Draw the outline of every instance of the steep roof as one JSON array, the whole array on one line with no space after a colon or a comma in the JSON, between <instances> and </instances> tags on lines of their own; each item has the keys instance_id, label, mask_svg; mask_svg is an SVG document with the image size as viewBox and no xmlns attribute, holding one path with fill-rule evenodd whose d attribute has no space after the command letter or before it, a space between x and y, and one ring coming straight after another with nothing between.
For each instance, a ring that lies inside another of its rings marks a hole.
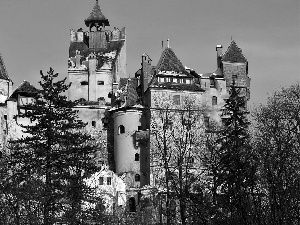
<instances>
[{"instance_id":1,"label":"steep roof","mask_svg":"<svg viewBox=\"0 0 300 225\"><path fill-rule=\"evenodd\" d=\"M247 61L247 60L243 54L241 49L239 48L234 40L232 40L232 41L226 52L220 57L222 57L222 61L237 62L241 62L246 63Z\"/></svg>"},{"instance_id":2,"label":"steep roof","mask_svg":"<svg viewBox=\"0 0 300 225\"><path fill-rule=\"evenodd\" d=\"M20 85L13 93L11 96L11 98L16 98L18 94L22 94L22 96L32 97L36 95L38 93L38 89L37 89L27 81L24 80Z\"/></svg>"},{"instance_id":3,"label":"steep roof","mask_svg":"<svg viewBox=\"0 0 300 225\"><path fill-rule=\"evenodd\" d=\"M9 80L11 79L8 77L8 75L3 59L0 53L0 79Z\"/></svg>"},{"instance_id":4,"label":"steep roof","mask_svg":"<svg viewBox=\"0 0 300 225\"><path fill-rule=\"evenodd\" d=\"M183 74L190 75L185 69L185 68L172 49L168 47L163 51L156 67L156 70L161 71L172 71Z\"/></svg>"},{"instance_id":5,"label":"steep roof","mask_svg":"<svg viewBox=\"0 0 300 225\"><path fill-rule=\"evenodd\" d=\"M91 23L100 23L100 26L103 22L106 26L110 26L108 19L106 18L102 12L102 11L98 3L98 0L96 0L96 3L91 12L89 17L86 19L84 21L87 27Z\"/></svg>"}]
</instances>

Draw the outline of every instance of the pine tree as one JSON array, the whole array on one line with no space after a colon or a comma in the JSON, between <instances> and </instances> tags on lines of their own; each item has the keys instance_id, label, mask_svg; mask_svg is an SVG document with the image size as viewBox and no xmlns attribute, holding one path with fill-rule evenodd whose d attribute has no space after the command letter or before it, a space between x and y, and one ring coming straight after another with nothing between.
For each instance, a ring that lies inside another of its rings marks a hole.
<instances>
[{"instance_id":1,"label":"pine tree","mask_svg":"<svg viewBox=\"0 0 300 225\"><path fill-rule=\"evenodd\" d=\"M62 94L71 86L65 84L66 78L60 81L54 82L58 75L51 67L45 76L41 70L41 80L39 83L41 87L36 96L33 103L27 106L27 110L22 114L18 115L19 118L27 119L30 125L20 125L23 129L24 135L20 138L11 142L13 147L11 157L11 165L16 172L13 175L22 183L26 182L33 179L41 179L41 194L38 199L42 203L43 215L43 225L53 224L57 218L63 215L73 224L79 223L81 204L85 194L85 188L83 180L86 176L95 171L95 167L92 160L95 152L94 148L91 144L91 136L84 132L86 124L78 119L77 112L73 108L77 102L68 101L66 96Z\"/></svg>"},{"instance_id":2,"label":"pine tree","mask_svg":"<svg viewBox=\"0 0 300 225\"><path fill-rule=\"evenodd\" d=\"M228 113L227 117L223 122L223 129L217 141L219 146L218 153L219 162L218 163L216 185L220 191L220 195L222 196L223 202L222 208L228 210L231 223L239 222L241 224L249 224L249 213L250 195L251 187L253 187L255 183L255 177L256 167L254 161L254 156L250 144L250 139L248 131L249 124L250 124L247 118L248 112L246 108L246 103L245 99L241 94L241 89L237 88L234 83L231 87L231 93L229 98L224 106ZM220 201L218 204L222 204Z\"/></svg>"}]
</instances>

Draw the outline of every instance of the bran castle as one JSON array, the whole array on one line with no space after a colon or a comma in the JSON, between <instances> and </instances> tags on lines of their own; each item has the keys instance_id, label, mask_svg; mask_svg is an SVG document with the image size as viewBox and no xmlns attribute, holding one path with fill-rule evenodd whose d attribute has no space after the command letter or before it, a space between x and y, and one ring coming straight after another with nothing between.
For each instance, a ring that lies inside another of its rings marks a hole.
<instances>
[{"instance_id":1,"label":"bran castle","mask_svg":"<svg viewBox=\"0 0 300 225\"><path fill-rule=\"evenodd\" d=\"M145 186L151 184L150 163L150 116L145 109L153 107L153 96L158 93L166 93L173 97L175 105L180 105L183 94L191 94L199 96L209 106L204 118L206 126L212 120L220 122L223 114L224 100L228 98L230 86L233 82L243 90L243 94L248 101L250 97L250 79L248 75L248 62L236 42L232 40L227 50L223 54L221 45L216 46L216 68L214 72L202 74L183 66L173 50L169 47L164 49L157 64L153 65L150 57L146 54L141 55L141 66L137 71L134 78L129 78L126 69L126 28L109 30L110 22L102 12L97 0L89 16L84 22L87 27L87 32L82 29L70 30L70 40L68 66L68 79L72 84L68 92L69 100L81 100L76 108L80 119L87 123L87 128L100 129L107 133L107 151L106 158L99 159L103 165L101 171L93 176L93 185L109 192L110 196L114 196L114 200L107 199L115 205L129 205L130 211L134 211L138 201L138 191ZM8 138L15 138L23 134L18 124L30 123L14 117L26 109L26 105L32 101L37 89L26 80L12 92L13 81L8 76L3 60L0 54L0 125L1 150L5 151L5 144Z\"/></svg>"}]
</instances>

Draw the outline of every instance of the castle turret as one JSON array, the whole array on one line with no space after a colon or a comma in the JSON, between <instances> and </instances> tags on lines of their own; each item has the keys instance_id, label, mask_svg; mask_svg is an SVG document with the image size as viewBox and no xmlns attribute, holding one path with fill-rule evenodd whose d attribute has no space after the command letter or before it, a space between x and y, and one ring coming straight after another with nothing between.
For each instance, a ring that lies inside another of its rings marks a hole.
<instances>
[{"instance_id":1,"label":"castle turret","mask_svg":"<svg viewBox=\"0 0 300 225\"><path fill-rule=\"evenodd\" d=\"M223 72L224 77L226 81L226 86L229 88L233 83L234 82L237 87L242 88L242 93L246 98L248 101L250 98L250 79L248 75L248 62L244 55L243 54L241 49L239 48L234 40L233 39L227 50L224 54L221 55L221 65Z\"/></svg>"},{"instance_id":2,"label":"castle turret","mask_svg":"<svg viewBox=\"0 0 300 225\"><path fill-rule=\"evenodd\" d=\"M89 29L88 31L84 32L82 28L81 28L76 31L71 28L70 37L71 43L70 41L68 68L68 76L69 80L72 84L68 94L70 100L84 99L94 103L100 100L102 105L102 103L109 104L110 101L108 97L109 92L111 91L113 82L119 83L120 78L126 78L126 33L125 28L119 29L115 28L111 31L105 28L110 25L108 20L104 15L98 3L98 0L97 0L88 18L84 20L85 24Z\"/></svg>"},{"instance_id":3,"label":"castle turret","mask_svg":"<svg viewBox=\"0 0 300 225\"><path fill-rule=\"evenodd\" d=\"M106 28L104 27L106 26L110 26L108 19L106 18L102 12L102 11L98 3L98 0L96 0L96 3L93 9L88 18L84 20L86 26L90 28L90 32L93 27L96 27L97 31L100 29Z\"/></svg>"}]
</instances>

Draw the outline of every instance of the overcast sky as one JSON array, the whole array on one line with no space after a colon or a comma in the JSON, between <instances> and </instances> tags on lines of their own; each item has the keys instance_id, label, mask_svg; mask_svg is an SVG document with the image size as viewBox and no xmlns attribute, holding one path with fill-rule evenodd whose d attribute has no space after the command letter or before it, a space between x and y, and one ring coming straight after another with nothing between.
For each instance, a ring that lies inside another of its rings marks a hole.
<instances>
[{"instance_id":1,"label":"overcast sky","mask_svg":"<svg viewBox=\"0 0 300 225\"><path fill-rule=\"evenodd\" d=\"M300 78L300 40L299 36L300 14L299 0L150 0L99 0L100 6L105 16L109 19L111 28L116 27L121 28L125 26L127 30L127 71L132 77L140 67L142 53L147 53L156 65L162 51L162 39L166 45L166 40L170 38L170 46L184 65L193 69L200 73L213 72L216 68L216 45L222 44L225 51L233 38L242 50L249 63L249 75L251 79L251 103L265 102L268 94L281 87L299 82ZM51 67L63 77L67 76L67 63L70 38L69 34L70 28L87 30L83 21L88 17L95 3L95 0L0 0L0 52L3 57L10 77L14 82L14 90L24 79L38 87L39 75L40 70L47 71Z\"/></svg>"}]
</instances>

